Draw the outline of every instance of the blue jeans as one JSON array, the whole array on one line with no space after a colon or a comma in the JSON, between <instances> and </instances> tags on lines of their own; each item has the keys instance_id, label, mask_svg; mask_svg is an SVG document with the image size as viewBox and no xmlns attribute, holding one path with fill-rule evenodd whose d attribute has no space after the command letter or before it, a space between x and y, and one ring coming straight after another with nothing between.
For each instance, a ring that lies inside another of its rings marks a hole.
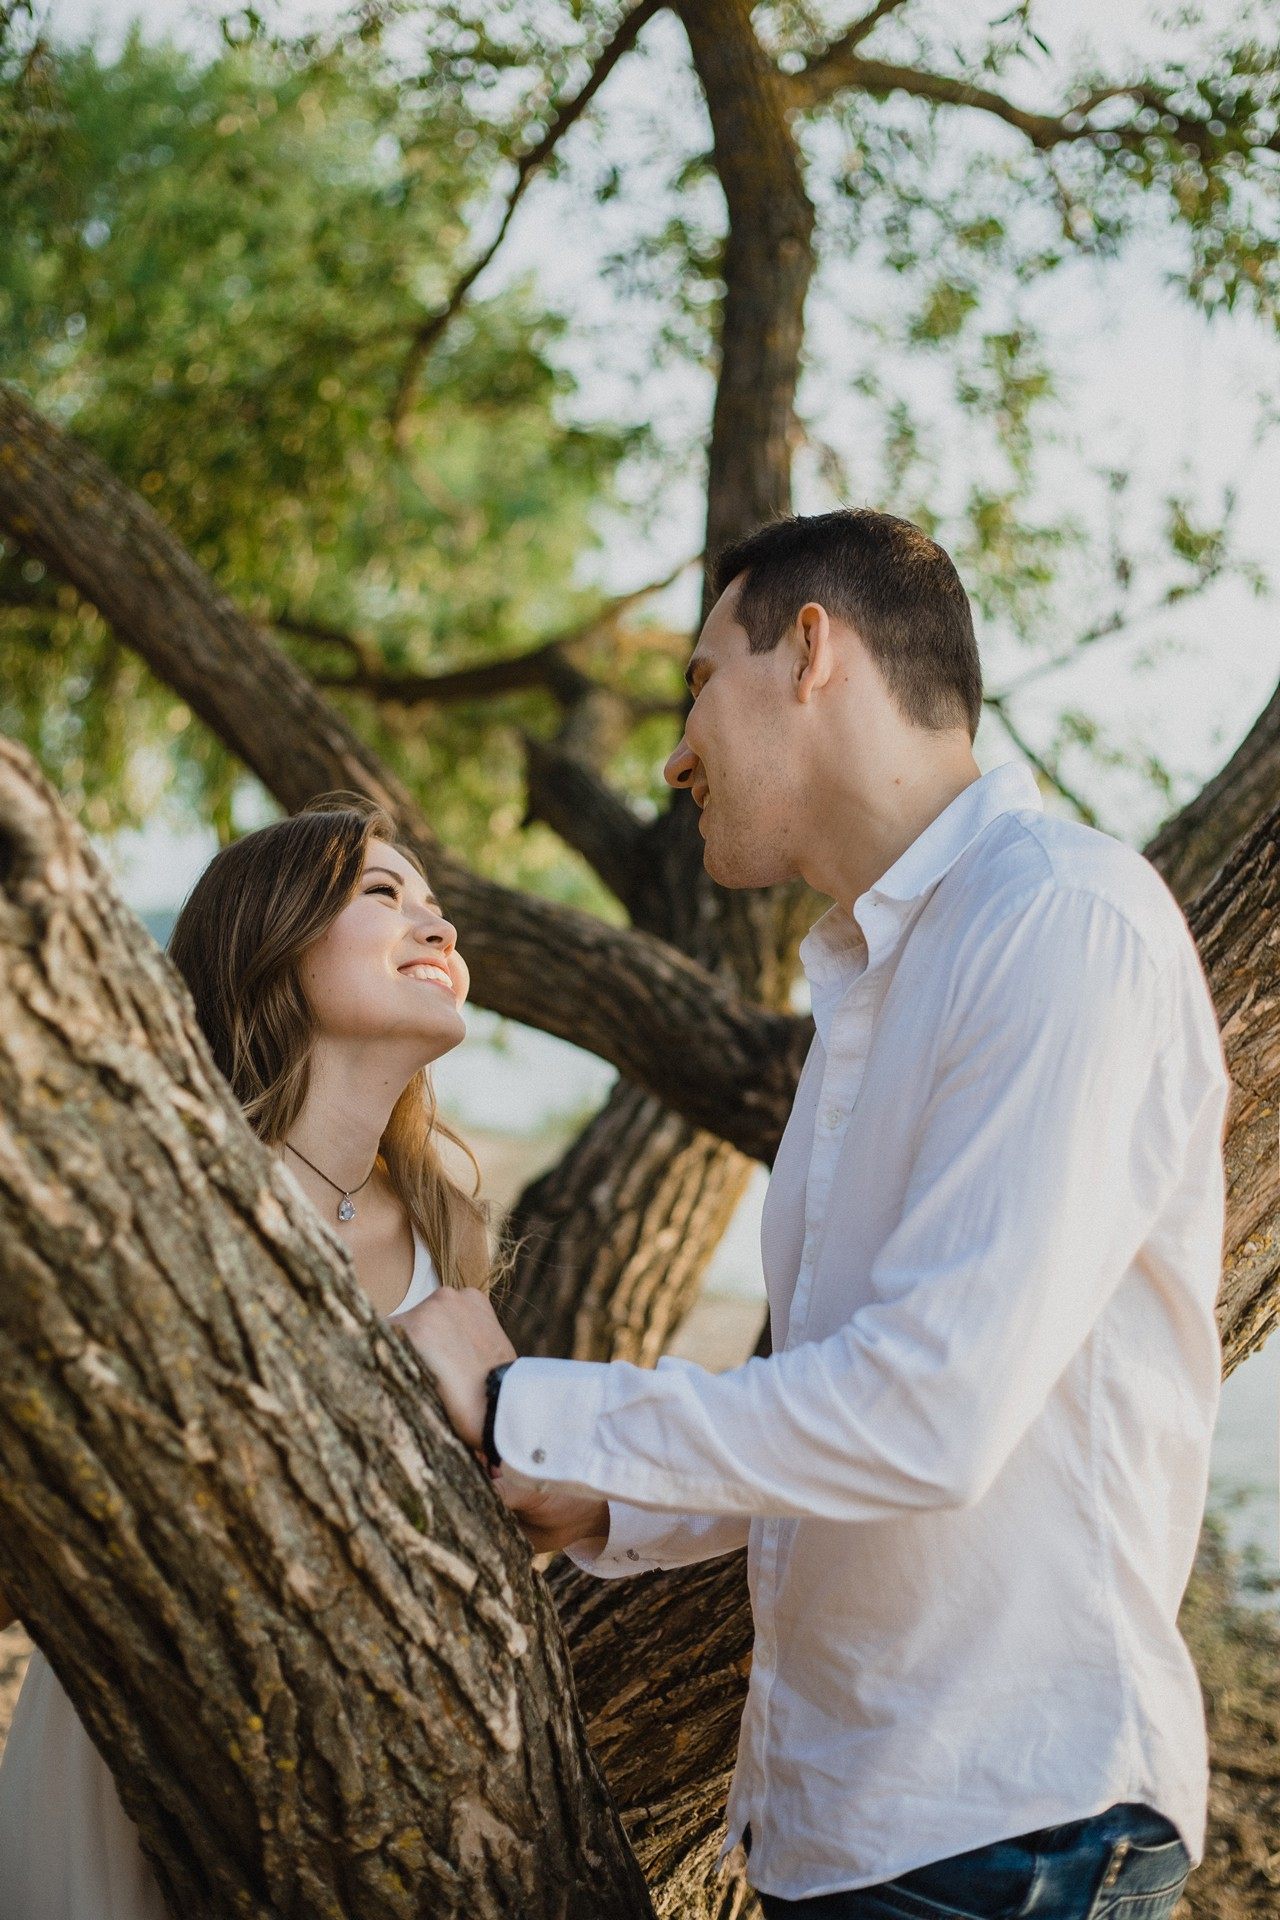
<instances>
[{"instance_id":1,"label":"blue jeans","mask_svg":"<svg viewBox=\"0 0 1280 1920\"><path fill-rule=\"evenodd\" d=\"M914 1870L878 1886L793 1901L761 1895L765 1920L1168 1920L1183 1890L1189 1867L1189 1858L1171 1822L1143 1805L1118 1805L1095 1817L1009 1839Z\"/></svg>"}]
</instances>

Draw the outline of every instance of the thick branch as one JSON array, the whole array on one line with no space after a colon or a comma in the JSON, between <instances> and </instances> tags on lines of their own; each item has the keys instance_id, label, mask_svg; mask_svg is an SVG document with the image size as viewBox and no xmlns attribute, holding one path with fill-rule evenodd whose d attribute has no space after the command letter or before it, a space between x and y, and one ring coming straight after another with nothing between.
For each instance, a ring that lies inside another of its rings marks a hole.
<instances>
[{"instance_id":1,"label":"thick branch","mask_svg":"<svg viewBox=\"0 0 1280 1920\"><path fill-rule=\"evenodd\" d=\"M493 259L504 240L517 207L535 173L547 162L561 139L584 112L620 59L634 44L642 28L668 0L643 0L624 18L577 95L559 107L541 140L518 160L516 179L494 238L458 279L442 307L419 327L412 340L393 405L392 422L399 430L407 416L426 357L452 321L476 280Z\"/></svg>"},{"instance_id":2,"label":"thick branch","mask_svg":"<svg viewBox=\"0 0 1280 1920\"><path fill-rule=\"evenodd\" d=\"M807 62L796 77L803 81L822 72L837 70L871 34L882 19L901 8L906 0L878 0L878 4Z\"/></svg>"},{"instance_id":3,"label":"thick branch","mask_svg":"<svg viewBox=\"0 0 1280 1920\"><path fill-rule=\"evenodd\" d=\"M558 747L531 738L526 741L527 793L526 822L541 821L580 854L619 901L628 906L635 891L639 868L645 858L645 827L624 800L578 756L561 751Z\"/></svg>"},{"instance_id":4,"label":"thick branch","mask_svg":"<svg viewBox=\"0 0 1280 1920\"><path fill-rule=\"evenodd\" d=\"M219 592L141 498L117 482L98 458L35 412L12 388L0 386L0 525L96 605L118 634L248 765L286 809L295 809L320 792L342 788L368 793L390 808L461 926L479 1003L594 1050L663 1102L757 1157L770 1158L781 1133L810 1031L808 1023L746 1005L709 972L661 941L484 881L442 850L413 800L261 628Z\"/></svg>"},{"instance_id":5,"label":"thick branch","mask_svg":"<svg viewBox=\"0 0 1280 1920\"><path fill-rule=\"evenodd\" d=\"M448 705L494 698L541 687L565 706L587 695L596 683L567 659L562 641L558 639L519 655L435 674L394 674L372 664L361 665L351 672L315 675L316 684L370 694L380 703L403 706Z\"/></svg>"},{"instance_id":6,"label":"thick branch","mask_svg":"<svg viewBox=\"0 0 1280 1920\"><path fill-rule=\"evenodd\" d=\"M390 674L354 636L327 627L281 618L274 623L283 631L343 645L358 663L354 672L313 676L319 685L350 688L373 695L379 701L408 707L423 704L453 704L541 688L567 708L593 696L601 685L568 658L573 648L614 636L623 616L636 605L671 586L695 561L683 561L665 577L610 600L586 622L521 654L434 674ZM633 697L621 690L607 689L617 699L625 702L638 714L680 710L673 704Z\"/></svg>"}]
</instances>

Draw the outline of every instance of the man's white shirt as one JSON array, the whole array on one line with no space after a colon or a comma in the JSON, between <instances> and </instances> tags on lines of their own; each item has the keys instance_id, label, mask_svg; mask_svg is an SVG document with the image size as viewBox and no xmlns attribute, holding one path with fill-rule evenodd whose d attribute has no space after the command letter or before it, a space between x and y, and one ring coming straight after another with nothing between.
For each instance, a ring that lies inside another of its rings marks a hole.
<instances>
[{"instance_id":1,"label":"man's white shirt","mask_svg":"<svg viewBox=\"0 0 1280 1920\"><path fill-rule=\"evenodd\" d=\"M1227 1084L1213 1007L1183 915L1146 861L1103 835L1045 815L1029 773L1005 765L966 789L852 910L831 909L801 946L818 1028L768 1189L762 1240L775 1354L718 1376L684 1361L639 1367L520 1359L503 1379L495 1440L511 1469L609 1497L610 1542L589 1567L605 1577L685 1564L747 1546L756 1639L725 1848L752 1828L751 1881L789 1900L876 1883L956 1852L1139 1801L1172 1819L1194 1858L1202 1848L1208 1766L1199 1683L1175 1622L1201 1523L1220 1374L1214 1317L1223 1225L1221 1139Z\"/></svg>"}]
</instances>

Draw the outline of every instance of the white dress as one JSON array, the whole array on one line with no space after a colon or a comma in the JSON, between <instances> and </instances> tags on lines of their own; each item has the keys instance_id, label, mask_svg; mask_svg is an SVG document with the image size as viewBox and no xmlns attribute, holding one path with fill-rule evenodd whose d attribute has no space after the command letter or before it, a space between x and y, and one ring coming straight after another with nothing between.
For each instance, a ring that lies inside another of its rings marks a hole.
<instances>
[{"instance_id":1,"label":"white dress","mask_svg":"<svg viewBox=\"0 0 1280 1920\"><path fill-rule=\"evenodd\" d=\"M166 1920L166 1909L133 1827L120 1803L112 1776L40 1650L32 1652L0 1766L0 1920ZM430 1254L415 1229L415 1264L406 1296L389 1319L395 1320L440 1286Z\"/></svg>"}]
</instances>

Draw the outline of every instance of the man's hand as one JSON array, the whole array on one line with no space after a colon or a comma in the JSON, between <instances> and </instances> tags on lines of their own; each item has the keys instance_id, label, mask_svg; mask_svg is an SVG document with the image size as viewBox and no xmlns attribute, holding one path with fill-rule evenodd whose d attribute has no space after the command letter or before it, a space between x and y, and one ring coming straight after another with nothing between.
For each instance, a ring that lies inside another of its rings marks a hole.
<instances>
[{"instance_id":1,"label":"man's hand","mask_svg":"<svg viewBox=\"0 0 1280 1920\"><path fill-rule=\"evenodd\" d=\"M597 1496L579 1494L544 1485L502 1467L494 1479L499 1492L535 1553L547 1553L576 1544L592 1556L602 1551L607 1544L610 1527L609 1504Z\"/></svg>"},{"instance_id":2,"label":"man's hand","mask_svg":"<svg viewBox=\"0 0 1280 1920\"><path fill-rule=\"evenodd\" d=\"M396 1322L397 1329L405 1333L434 1375L448 1416L460 1437L476 1451L482 1448L486 1405L486 1381L490 1370L517 1357L486 1295L476 1288L440 1288Z\"/></svg>"}]
</instances>

